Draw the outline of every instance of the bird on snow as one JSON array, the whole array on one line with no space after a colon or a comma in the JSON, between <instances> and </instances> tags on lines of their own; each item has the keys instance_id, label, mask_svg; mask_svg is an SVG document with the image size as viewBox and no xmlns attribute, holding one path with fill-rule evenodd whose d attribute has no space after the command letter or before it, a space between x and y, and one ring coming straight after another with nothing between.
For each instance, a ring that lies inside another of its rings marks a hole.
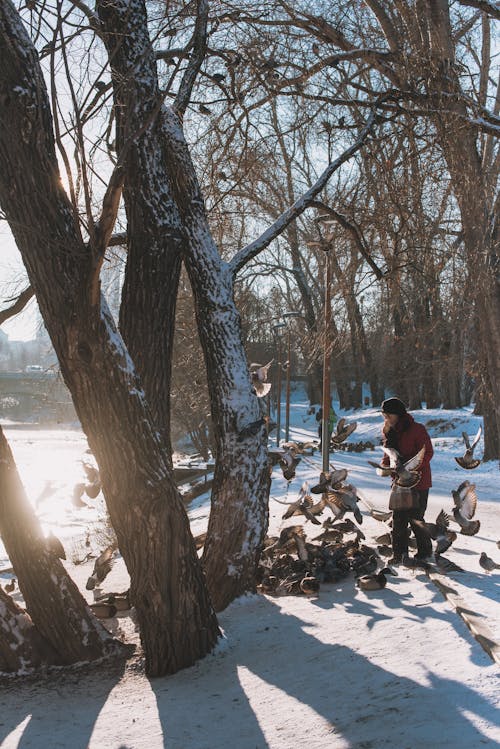
<instances>
[{"instance_id":1,"label":"bird on snow","mask_svg":"<svg viewBox=\"0 0 500 749\"><path fill-rule=\"evenodd\" d=\"M436 518L435 523L431 523L418 519L411 519L410 524L414 531L416 526L429 537L437 542L435 553L440 554L444 553L451 545L456 540L457 536L455 532L448 530L450 517L442 509Z\"/></svg>"},{"instance_id":2,"label":"bird on snow","mask_svg":"<svg viewBox=\"0 0 500 749\"><path fill-rule=\"evenodd\" d=\"M479 563L482 568L489 572L493 571L495 569L500 569L500 564L497 563L484 552L482 552L480 556Z\"/></svg>"},{"instance_id":3,"label":"bird on snow","mask_svg":"<svg viewBox=\"0 0 500 749\"><path fill-rule=\"evenodd\" d=\"M336 426L336 431L331 437L331 441L335 447L336 446L342 443L355 431L357 427L357 423L353 422L347 425L345 418L341 418L338 422Z\"/></svg>"},{"instance_id":4,"label":"bird on snow","mask_svg":"<svg viewBox=\"0 0 500 749\"><path fill-rule=\"evenodd\" d=\"M455 457L456 462L463 468L469 470L474 469L479 466L481 460L474 459L473 452L481 437L482 431L482 427L480 426L471 444L468 436L465 431L462 434L466 450L463 456L459 458Z\"/></svg>"},{"instance_id":5,"label":"bird on snow","mask_svg":"<svg viewBox=\"0 0 500 749\"><path fill-rule=\"evenodd\" d=\"M264 365L256 363L250 364L250 370L251 382L256 395L260 398L268 394L271 388L271 383L267 382L268 371L274 360L273 358L268 364Z\"/></svg>"},{"instance_id":6,"label":"bird on snow","mask_svg":"<svg viewBox=\"0 0 500 749\"><path fill-rule=\"evenodd\" d=\"M96 603L90 604L90 608L96 617L103 619L114 617L117 612L117 610L114 604L103 602Z\"/></svg>"},{"instance_id":7,"label":"bird on snow","mask_svg":"<svg viewBox=\"0 0 500 749\"><path fill-rule=\"evenodd\" d=\"M341 486L343 481L347 478L348 471L345 469L335 469L327 473L321 472L319 483L311 488L311 493L316 494L333 491Z\"/></svg>"},{"instance_id":8,"label":"bird on snow","mask_svg":"<svg viewBox=\"0 0 500 749\"><path fill-rule=\"evenodd\" d=\"M452 511L455 522L460 526L462 534L471 536L477 534L480 528L480 520L472 520L475 513L477 505L477 495L475 491L475 485L466 480L460 484L457 490L452 490L452 494L455 505Z\"/></svg>"},{"instance_id":9,"label":"bird on snow","mask_svg":"<svg viewBox=\"0 0 500 749\"><path fill-rule=\"evenodd\" d=\"M84 487L85 493L92 499L96 498L101 490L101 483L99 470L91 464L82 460L82 464L87 477L87 482Z\"/></svg>"},{"instance_id":10,"label":"bird on snow","mask_svg":"<svg viewBox=\"0 0 500 749\"><path fill-rule=\"evenodd\" d=\"M379 572L375 574L363 575L356 580L356 585L363 590L378 590L382 589L386 586L387 580L386 575L389 574L397 576L397 573L389 567L385 567Z\"/></svg>"},{"instance_id":11,"label":"bird on snow","mask_svg":"<svg viewBox=\"0 0 500 749\"><path fill-rule=\"evenodd\" d=\"M62 559L66 559L66 554L63 546L60 540L50 531L49 535L45 540L45 544L47 549L52 556Z\"/></svg>"},{"instance_id":12,"label":"bird on snow","mask_svg":"<svg viewBox=\"0 0 500 749\"><path fill-rule=\"evenodd\" d=\"M85 489L85 483L78 483L74 486L72 498L72 503L74 507L78 508L89 507L89 505L81 499L82 496Z\"/></svg>"},{"instance_id":13,"label":"bird on snow","mask_svg":"<svg viewBox=\"0 0 500 749\"><path fill-rule=\"evenodd\" d=\"M422 447L417 454L404 463L402 458L398 451L393 448L381 447L389 458L390 466L395 477L394 481L397 485L408 488L414 487L420 480L421 474L418 470L422 463L425 452L425 447Z\"/></svg>"},{"instance_id":14,"label":"bird on snow","mask_svg":"<svg viewBox=\"0 0 500 749\"><path fill-rule=\"evenodd\" d=\"M88 579L86 585L86 590L94 590L97 584L102 582L111 571L113 562L112 559L114 553L117 547L116 544L112 544L106 548L95 561L92 574Z\"/></svg>"},{"instance_id":15,"label":"bird on snow","mask_svg":"<svg viewBox=\"0 0 500 749\"><path fill-rule=\"evenodd\" d=\"M465 572L465 570L456 564L452 561L436 553L435 556L435 563L441 573L447 574L451 572Z\"/></svg>"},{"instance_id":16,"label":"bird on snow","mask_svg":"<svg viewBox=\"0 0 500 749\"><path fill-rule=\"evenodd\" d=\"M320 584L317 578L311 575L306 575L300 582L300 589L304 594L308 595L312 595L317 594L320 588Z\"/></svg>"},{"instance_id":17,"label":"bird on snow","mask_svg":"<svg viewBox=\"0 0 500 749\"><path fill-rule=\"evenodd\" d=\"M4 588L7 593L11 593L14 591L16 584L16 579L12 578L9 583L7 583L4 587Z\"/></svg>"}]
</instances>

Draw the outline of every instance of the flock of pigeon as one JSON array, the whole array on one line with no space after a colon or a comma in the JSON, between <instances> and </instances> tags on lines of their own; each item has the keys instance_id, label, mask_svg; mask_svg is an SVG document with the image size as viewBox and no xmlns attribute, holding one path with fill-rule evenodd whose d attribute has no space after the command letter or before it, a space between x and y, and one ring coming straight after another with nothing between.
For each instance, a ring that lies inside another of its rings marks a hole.
<instances>
[{"instance_id":1,"label":"flock of pigeon","mask_svg":"<svg viewBox=\"0 0 500 749\"><path fill-rule=\"evenodd\" d=\"M385 566L377 573L381 559L392 555L390 531L376 538L376 550L360 542L366 539L359 527L344 515L351 512L359 525L363 519L358 504L360 498L354 485L346 482L348 471L344 469L333 469L327 473L321 473L319 483L310 488L307 482L303 484L296 499L290 503L274 500L289 506L281 518L285 520L302 515L310 524L321 525L319 518L327 509L333 514L323 524L323 532L308 542L303 525L284 528L279 537L267 537L259 565L258 580L260 591L270 593L316 593L321 582L335 582L354 570L358 587L365 590L373 590L385 587L388 574L398 575L392 568ZM450 522L454 522L462 535L477 535L481 521L474 519L478 501L475 484L465 480L452 493L454 505L449 514L441 509L434 522L411 520L413 531L417 527L435 541L434 562L441 573L463 572L462 568L442 555L457 538L457 532L450 529ZM388 465L368 461L381 476L392 476L394 484L405 487L412 487L419 483L421 466L426 448L405 463L395 449L382 448L390 461ZM283 451L269 450L275 465L278 461L288 482L294 477L299 454L315 443L286 443ZM481 436L481 427L471 443L467 434L463 433L466 454L455 459L463 469L472 470L481 463L473 455ZM499 564L482 552L478 562L487 573L500 568ZM370 508L370 513L375 519L391 525L392 512ZM431 563L407 558L403 562L405 566L432 569ZM356 427L355 423L348 426L343 418L339 423L336 434L351 434ZM355 537L344 540L343 535L353 533ZM321 494L319 501L315 501L313 495ZM415 541L412 537L409 545L415 547Z\"/></svg>"}]
</instances>

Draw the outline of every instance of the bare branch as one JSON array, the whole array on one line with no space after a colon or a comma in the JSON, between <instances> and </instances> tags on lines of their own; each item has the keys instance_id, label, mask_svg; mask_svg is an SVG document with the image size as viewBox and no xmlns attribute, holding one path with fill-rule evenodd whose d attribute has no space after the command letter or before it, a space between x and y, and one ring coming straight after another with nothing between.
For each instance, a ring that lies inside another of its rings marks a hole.
<instances>
[{"instance_id":1,"label":"bare branch","mask_svg":"<svg viewBox=\"0 0 500 749\"><path fill-rule=\"evenodd\" d=\"M331 176L360 149L373 127L376 120L375 112L372 112L365 126L356 141L333 162L326 168L312 187L305 193L272 224L261 236L238 252L229 263L230 270L234 277L245 265L262 251L285 230L288 225L302 214L305 209L309 207L316 197L323 189Z\"/></svg>"},{"instance_id":2,"label":"bare branch","mask_svg":"<svg viewBox=\"0 0 500 749\"><path fill-rule=\"evenodd\" d=\"M189 103L193 87L198 73L205 56L207 47L208 0L198 0L197 16L195 26L191 43L193 47L193 51L183 76L174 104L174 108L181 120Z\"/></svg>"},{"instance_id":3,"label":"bare branch","mask_svg":"<svg viewBox=\"0 0 500 749\"><path fill-rule=\"evenodd\" d=\"M457 0L461 5L476 8L482 11L491 17L500 20L500 3L493 0Z\"/></svg>"},{"instance_id":4,"label":"bare branch","mask_svg":"<svg viewBox=\"0 0 500 749\"><path fill-rule=\"evenodd\" d=\"M5 309L0 311L0 325L4 323L7 320L21 312L25 307L29 301L34 295L34 289L29 285L25 290L22 291L11 306Z\"/></svg>"},{"instance_id":5,"label":"bare branch","mask_svg":"<svg viewBox=\"0 0 500 749\"><path fill-rule=\"evenodd\" d=\"M385 274L374 261L370 254L364 238L358 226L347 218L345 215L340 213L330 206L319 201L313 201L311 205L321 209L330 215L344 228L348 230L353 238L360 253L365 259L378 279L382 279Z\"/></svg>"}]
</instances>

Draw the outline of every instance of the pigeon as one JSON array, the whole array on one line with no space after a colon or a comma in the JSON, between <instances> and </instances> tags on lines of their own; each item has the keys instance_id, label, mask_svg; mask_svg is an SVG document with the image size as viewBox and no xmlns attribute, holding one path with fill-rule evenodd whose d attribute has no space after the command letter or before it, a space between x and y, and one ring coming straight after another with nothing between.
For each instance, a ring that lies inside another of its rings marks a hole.
<instances>
[{"instance_id":1,"label":"pigeon","mask_svg":"<svg viewBox=\"0 0 500 749\"><path fill-rule=\"evenodd\" d=\"M413 530L417 527L425 533L431 538L437 542L435 553L440 554L446 551L457 538L457 533L448 530L450 517L442 509L436 518L435 523L430 523L417 519L411 519L410 524Z\"/></svg>"},{"instance_id":2,"label":"pigeon","mask_svg":"<svg viewBox=\"0 0 500 749\"><path fill-rule=\"evenodd\" d=\"M88 507L89 505L81 499L82 496L85 489L85 483L79 483L74 486L72 498L72 503L74 507L79 508Z\"/></svg>"},{"instance_id":3,"label":"pigeon","mask_svg":"<svg viewBox=\"0 0 500 749\"><path fill-rule=\"evenodd\" d=\"M447 574L453 572L465 572L465 570L458 565L452 561L442 556L436 552L435 557L435 561L436 565L440 572Z\"/></svg>"},{"instance_id":4,"label":"pigeon","mask_svg":"<svg viewBox=\"0 0 500 749\"><path fill-rule=\"evenodd\" d=\"M268 433L278 426L276 423L271 421L269 416L265 416L253 422L252 422L239 431L237 439L240 443L241 442L248 438L257 436L263 427L265 428Z\"/></svg>"},{"instance_id":5,"label":"pigeon","mask_svg":"<svg viewBox=\"0 0 500 749\"><path fill-rule=\"evenodd\" d=\"M390 462L390 467L395 475L394 481L397 485L409 488L414 487L420 480L421 474L418 470L422 463L425 452L425 446L419 450L417 454L404 463L402 458L398 451L392 448L382 447L383 450L389 458Z\"/></svg>"},{"instance_id":6,"label":"pigeon","mask_svg":"<svg viewBox=\"0 0 500 749\"><path fill-rule=\"evenodd\" d=\"M480 521L472 519L475 513L477 505L477 496L475 490L475 484L472 484L468 481L463 481L456 491L452 489L452 495L454 500L455 506L452 511L455 522L460 526L462 534L471 536L477 534L480 528Z\"/></svg>"},{"instance_id":7,"label":"pigeon","mask_svg":"<svg viewBox=\"0 0 500 749\"><path fill-rule=\"evenodd\" d=\"M386 586L387 580L386 574L389 574L397 576L397 572L388 567L384 567L379 573L366 575L359 577L356 581L356 585L362 590L378 590L382 589Z\"/></svg>"},{"instance_id":8,"label":"pigeon","mask_svg":"<svg viewBox=\"0 0 500 749\"><path fill-rule=\"evenodd\" d=\"M363 520L362 515L357 504L359 501L356 488L351 484L346 484L332 492L328 493L327 502L330 508L335 507L345 512L353 512L356 521L361 524Z\"/></svg>"},{"instance_id":9,"label":"pigeon","mask_svg":"<svg viewBox=\"0 0 500 749\"><path fill-rule=\"evenodd\" d=\"M99 470L91 464L82 460L82 464L87 477L87 482L84 487L84 490L88 497L95 499L101 490L101 483Z\"/></svg>"},{"instance_id":10,"label":"pigeon","mask_svg":"<svg viewBox=\"0 0 500 749\"><path fill-rule=\"evenodd\" d=\"M350 424L346 424L345 418L341 418L337 424L335 433L331 437L331 441L334 446L337 446L342 443L355 431L357 427L357 423L353 422Z\"/></svg>"},{"instance_id":11,"label":"pigeon","mask_svg":"<svg viewBox=\"0 0 500 749\"><path fill-rule=\"evenodd\" d=\"M11 593L14 591L16 584L16 579L12 578L9 583L7 583L4 587L4 588L7 593Z\"/></svg>"},{"instance_id":12,"label":"pigeon","mask_svg":"<svg viewBox=\"0 0 500 749\"><path fill-rule=\"evenodd\" d=\"M495 569L500 569L500 564L497 563L492 559L483 551L480 556L479 563L482 568L489 572L493 571Z\"/></svg>"},{"instance_id":13,"label":"pigeon","mask_svg":"<svg viewBox=\"0 0 500 749\"><path fill-rule=\"evenodd\" d=\"M343 481L347 478L348 471L345 469L335 469L329 472L320 474L320 480L318 484L311 488L311 493L316 494L333 491L341 486Z\"/></svg>"},{"instance_id":14,"label":"pigeon","mask_svg":"<svg viewBox=\"0 0 500 749\"><path fill-rule=\"evenodd\" d=\"M479 466L481 460L474 459L473 456L474 450L481 437L482 431L482 427L480 426L471 444L468 436L464 431L462 434L466 450L463 456L459 458L455 457L456 462L463 468L469 470L474 469Z\"/></svg>"},{"instance_id":15,"label":"pigeon","mask_svg":"<svg viewBox=\"0 0 500 749\"><path fill-rule=\"evenodd\" d=\"M90 608L96 617L101 619L105 619L110 618L115 616L117 611L115 605L109 603L103 602L96 603L90 604Z\"/></svg>"},{"instance_id":16,"label":"pigeon","mask_svg":"<svg viewBox=\"0 0 500 749\"><path fill-rule=\"evenodd\" d=\"M274 359L264 366L257 363L252 363L250 366L250 373L253 389L257 397L263 397L268 394L271 388L271 383L267 382L268 371L274 360Z\"/></svg>"},{"instance_id":17,"label":"pigeon","mask_svg":"<svg viewBox=\"0 0 500 749\"><path fill-rule=\"evenodd\" d=\"M282 517L283 520L298 515L303 515L314 524L320 525L320 523L311 512L311 508L313 505L313 500L307 493L303 493L304 485L303 486L298 499L290 504L288 508Z\"/></svg>"},{"instance_id":18,"label":"pigeon","mask_svg":"<svg viewBox=\"0 0 500 749\"><path fill-rule=\"evenodd\" d=\"M284 477L287 481L291 481L295 476L297 466L300 462L301 458L297 456L294 450L288 448L283 454L279 462Z\"/></svg>"},{"instance_id":19,"label":"pigeon","mask_svg":"<svg viewBox=\"0 0 500 749\"><path fill-rule=\"evenodd\" d=\"M97 584L102 582L112 569L112 557L117 547L116 544L110 544L100 555L96 560L94 564L94 568L92 574L88 579L86 585L86 590L94 590Z\"/></svg>"},{"instance_id":20,"label":"pigeon","mask_svg":"<svg viewBox=\"0 0 500 749\"><path fill-rule=\"evenodd\" d=\"M385 522L389 521L392 517L392 511L386 511L378 510L374 508L370 508L370 515L375 519L380 522Z\"/></svg>"},{"instance_id":21,"label":"pigeon","mask_svg":"<svg viewBox=\"0 0 500 749\"><path fill-rule=\"evenodd\" d=\"M392 543L392 534L388 532L384 534L374 538L374 539L377 544L384 545L391 545Z\"/></svg>"},{"instance_id":22,"label":"pigeon","mask_svg":"<svg viewBox=\"0 0 500 749\"><path fill-rule=\"evenodd\" d=\"M303 593L307 595L312 595L317 594L320 588L320 584L317 578L311 575L307 575L300 581L300 588Z\"/></svg>"},{"instance_id":23,"label":"pigeon","mask_svg":"<svg viewBox=\"0 0 500 749\"><path fill-rule=\"evenodd\" d=\"M367 460L368 464L375 468L377 475L385 477L392 475L393 469L388 466L384 465L381 463L377 463L371 460Z\"/></svg>"},{"instance_id":24,"label":"pigeon","mask_svg":"<svg viewBox=\"0 0 500 749\"><path fill-rule=\"evenodd\" d=\"M52 556L62 559L66 559L66 554L63 546L60 540L50 531L49 535L45 540L45 544L47 549Z\"/></svg>"}]
</instances>

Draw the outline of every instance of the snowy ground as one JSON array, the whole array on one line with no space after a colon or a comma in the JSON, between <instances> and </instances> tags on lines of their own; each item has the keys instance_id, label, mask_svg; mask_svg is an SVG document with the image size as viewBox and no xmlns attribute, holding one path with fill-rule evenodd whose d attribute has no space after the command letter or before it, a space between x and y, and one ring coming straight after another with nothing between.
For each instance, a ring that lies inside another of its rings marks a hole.
<instances>
[{"instance_id":1,"label":"snowy ground","mask_svg":"<svg viewBox=\"0 0 500 749\"><path fill-rule=\"evenodd\" d=\"M500 743L498 670L427 575L400 568L400 576L389 580L386 590L366 593L355 588L353 578L322 587L318 598L249 596L235 602L218 617L226 638L213 655L173 677L149 680L142 674L140 653L129 662L52 674L41 679L9 680L0 687L0 745L3 749L59 747L81 749L230 749L287 749L298 746L340 749L406 749L495 747ZM418 421L435 423L429 427L436 452L432 464L434 482L426 518L432 521L441 508L452 509L451 490L466 478L477 483L481 529L475 537L460 536L446 555L466 571L451 575L446 581L499 639L500 633L499 573L486 574L478 564L481 550L500 563L498 540L499 480L498 465L493 463L466 473L452 459L462 452L461 431L475 434L480 421L468 410L413 412ZM78 430L53 431L5 427L23 479L47 532L50 528L63 539L69 556L77 554L87 530L93 528L102 512L101 500L89 501L91 508L73 509L71 503L72 485L83 478L79 460L85 456L86 441ZM374 452L332 454L333 465L349 467L349 480L356 485L368 506L387 507L388 486L365 461L379 456L379 448ZM278 468L273 475L272 496L282 501L294 499L303 481L318 479L320 456L315 456L300 463L296 478L288 487ZM360 425L350 441L379 441L381 419L376 410L367 409L345 415ZM292 438L301 439L316 436L316 423L298 394L292 406ZM207 497L200 497L189 509L194 534L205 530L209 509ZM124 590L127 586L126 571L119 561L103 585L104 590ZM137 641L133 619L124 614L108 622L112 630ZM363 530L369 543L387 528L372 519L363 504ZM270 500L270 533L280 530L283 504ZM68 568L83 589L92 563ZM0 546L0 568L8 564ZM6 583L11 576L3 574L0 581ZM305 532L315 535L308 523Z\"/></svg>"}]
</instances>

